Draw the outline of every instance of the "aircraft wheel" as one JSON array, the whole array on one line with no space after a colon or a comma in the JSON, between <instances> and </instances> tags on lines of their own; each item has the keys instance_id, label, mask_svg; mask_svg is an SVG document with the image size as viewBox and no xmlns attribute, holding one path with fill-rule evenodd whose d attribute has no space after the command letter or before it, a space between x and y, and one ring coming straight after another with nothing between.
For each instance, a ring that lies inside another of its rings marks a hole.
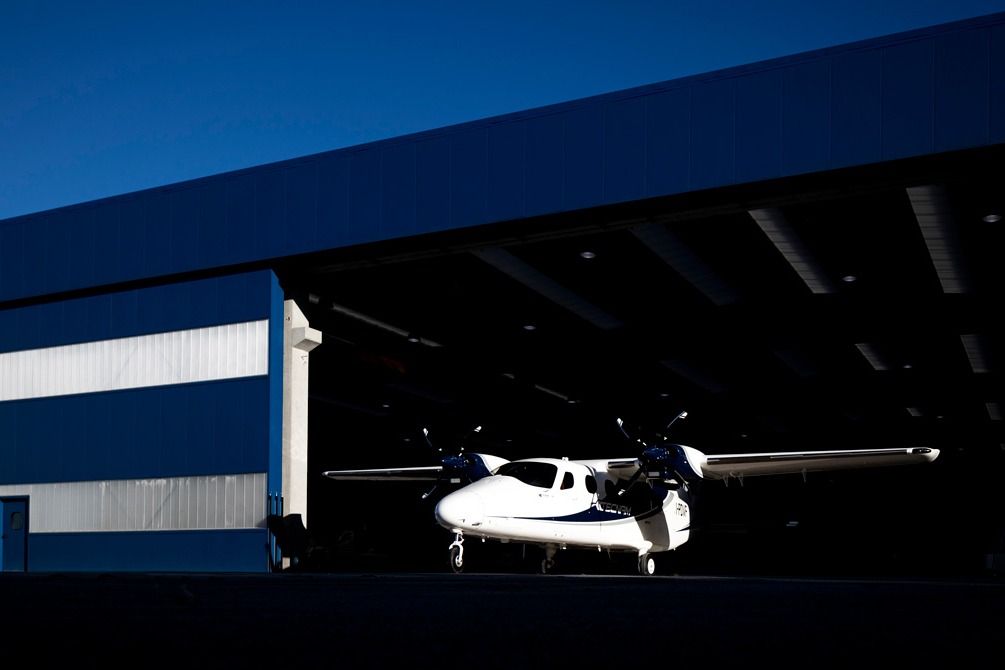
<instances>
[{"instance_id":1,"label":"aircraft wheel","mask_svg":"<svg viewBox=\"0 0 1005 670\"><path fill-rule=\"evenodd\" d=\"M655 560L647 553L640 555L638 565L639 574L643 576L652 576L655 572Z\"/></svg>"},{"instance_id":2,"label":"aircraft wheel","mask_svg":"<svg viewBox=\"0 0 1005 670\"><path fill-rule=\"evenodd\" d=\"M464 568L463 556L461 552L461 547L457 546L451 546L449 552L449 560L451 569L455 573L462 573Z\"/></svg>"},{"instance_id":3,"label":"aircraft wheel","mask_svg":"<svg viewBox=\"0 0 1005 670\"><path fill-rule=\"evenodd\" d=\"M541 561L541 568L540 570L541 574L548 574L554 567L555 563L553 559L546 558Z\"/></svg>"}]
</instances>

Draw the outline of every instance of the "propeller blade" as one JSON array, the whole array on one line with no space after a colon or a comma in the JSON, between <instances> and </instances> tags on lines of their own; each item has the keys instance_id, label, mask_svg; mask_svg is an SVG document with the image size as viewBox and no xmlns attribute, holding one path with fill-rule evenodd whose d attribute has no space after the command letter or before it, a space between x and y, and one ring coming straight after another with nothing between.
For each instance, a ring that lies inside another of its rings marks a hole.
<instances>
[{"instance_id":1,"label":"propeller blade","mask_svg":"<svg viewBox=\"0 0 1005 670\"><path fill-rule=\"evenodd\" d=\"M434 446L432 442L429 437L429 431L427 427L423 427L421 430L423 436L428 446L432 449ZM438 450L441 451L443 450Z\"/></svg>"},{"instance_id":2,"label":"propeller blade","mask_svg":"<svg viewBox=\"0 0 1005 670\"><path fill-rule=\"evenodd\" d=\"M627 432L624 427L624 422L619 416L616 421L619 428L623 435L630 441L632 440L631 436Z\"/></svg>"},{"instance_id":3,"label":"propeller blade","mask_svg":"<svg viewBox=\"0 0 1005 670\"><path fill-rule=\"evenodd\" d=\"M641 463L640 463L639 467L633 475L629 479L626 485L618 491L617 496L620 497L624 495L641 476L643 473L643 467Z\"/></svg>"},{"instance_id":4,"label":"propeller blade","mask_svg":"<svg viewBox=\"0 0 1005 670\"><path fill-rule=\"evenodd\" d=\"M478 425L469 432L460 442L460 447L458 455L463 455L467 439L471 437L471 435L476 434L481 432L483 426Z\"/></svg>"}]
</instances>

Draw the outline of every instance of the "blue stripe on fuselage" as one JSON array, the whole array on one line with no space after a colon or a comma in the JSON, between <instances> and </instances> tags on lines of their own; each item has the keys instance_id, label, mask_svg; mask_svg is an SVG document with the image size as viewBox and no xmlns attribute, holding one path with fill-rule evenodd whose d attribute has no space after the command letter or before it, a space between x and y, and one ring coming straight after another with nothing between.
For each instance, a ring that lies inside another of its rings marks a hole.
<instances>
[{"instance_id":1,"label":"blue stripe on fuselage","mask_svg":"<svg viewBox=\"0 0 1005 670\"><path fill-rule=\"evenodd\" d=\"M642 520L660 513L666 501L665 495L659 506L638 515L627 514L599 509L594 505L585 510L569 515L554 517L514 517L523 520L532 520L579 523L594 523L608 521L614 521L630 519Z\"/></svg>"}]
</instances>

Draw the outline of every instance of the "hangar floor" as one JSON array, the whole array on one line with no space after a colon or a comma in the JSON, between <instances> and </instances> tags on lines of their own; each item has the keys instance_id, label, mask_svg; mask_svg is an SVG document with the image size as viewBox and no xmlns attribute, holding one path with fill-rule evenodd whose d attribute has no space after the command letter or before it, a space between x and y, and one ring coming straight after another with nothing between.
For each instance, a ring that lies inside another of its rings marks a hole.
<instances>
[{"instance_id":1,"label":"hangar floor","mask_svg":"<svg viewBox=\"0 0 1005 670\"><path fill-rule=\"evenodd\" d=\"M411 666L489 668L619 665L645 659L673 665L688 662L699 668L751 663L772 667L855 667L887 661L904 666L978 667L998 655L1000 630L1005 621L1005 587L1000 583L965 581L906 581L677 577L627 578L398 575L362 575L226 576L176 575L0 575L0 626L9 649L20 646L31 664L69 663L73 667L148 667L283 663L285 667L303 667L306 663L355 667Z\"/></svg>"},{"instance_id":2,"label":"hangar floor","mask_svg":"<svg viewBox=\"0 0 1005 670\"><path fill-rule=\"evenodd\" d=\"M735 488L707 487L698 537L680 553L694 569L828 570L915 574L978 574L989 554L1005 552L1005 518L997 489L1005 461L1000 308L1005 277L998 253L1005 242L1005 205L1000 190L1002 149L957 153L588 211L344 250L285 263L277 267L286 290L325 334L326 345L311 353L310 529L330 553L323 567L429 569L442 562L446 544L416 486L329 483L318 476L325 469L433 464L435 455L418 433L426 425L436 446L450 452L476 424L485 427L466 447L512 459L531 456L622 457L635 455L614 425L616 417L654 431L683 408L691 416L674 427L674 439L711 453L930 445L944 451L933 467L811 476L807 482L770 478Z\"/></svg>"}]
</instances>

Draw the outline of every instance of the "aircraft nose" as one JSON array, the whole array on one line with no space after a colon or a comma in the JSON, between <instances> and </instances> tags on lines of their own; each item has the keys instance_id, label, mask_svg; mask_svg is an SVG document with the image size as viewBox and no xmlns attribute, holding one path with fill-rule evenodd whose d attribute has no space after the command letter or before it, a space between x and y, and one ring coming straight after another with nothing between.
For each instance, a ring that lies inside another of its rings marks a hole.
<instances>
[{"instance_id":1,"label":"aircraft nose","mask_svg":"<svg viewBox=\"0 0 1005 670\"><path fill-rule=\"evenodd\" d=\"M483 507L480 498L474 493L462 491L458 491L444 497L437 505L434 512L437 522L442 526L448 529L470 529L481 525L484 517Z\"/></svg>"}]
</instances>

